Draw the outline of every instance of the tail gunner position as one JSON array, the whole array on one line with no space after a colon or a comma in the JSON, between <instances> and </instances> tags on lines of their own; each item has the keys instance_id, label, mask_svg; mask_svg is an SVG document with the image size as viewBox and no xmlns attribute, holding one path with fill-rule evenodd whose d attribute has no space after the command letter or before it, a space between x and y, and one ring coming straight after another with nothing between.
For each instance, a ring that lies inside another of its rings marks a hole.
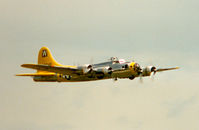
<instances>
[{"instance_id":1,"label":"tail gunner position","mask_svg":"<svg viewBox=\"0 0 199 130\"><path fill-rule=\"evenodd\" d=\"M38 59L38 64L22 64L21 67L33 69L37 70L37 72L36 73L26 74L18 74L15 76L28 76L33 77L33 80L37 82L73 82L90 81L106 79L112 79L116 80L119 78L128 78L132 80L137 77L141 77L150 76L152 72L155 75L156 72L160 72L170 70L177 69L180 67L169 68L157 69L157 68L153 66L149 66L142 68L141 68L139 64L135 62L127 62L123 59L119 59L116 57L112 57L109 61L101 63L95 64L87 64L79 66L62 65L55 61L50 51L47 47L42 47L39 52Z\"/></svg>"}]
</instances>

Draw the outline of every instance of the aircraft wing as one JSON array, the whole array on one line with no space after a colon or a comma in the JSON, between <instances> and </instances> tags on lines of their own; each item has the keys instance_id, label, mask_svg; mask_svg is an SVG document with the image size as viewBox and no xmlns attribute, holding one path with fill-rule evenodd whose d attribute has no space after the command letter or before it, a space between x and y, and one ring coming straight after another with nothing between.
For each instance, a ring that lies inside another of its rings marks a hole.
<instances>
[{"instance_id":1,"label":"aircraft wing","mask_svg":"<svg viewBox=\"0 0 199 130\"><path fill-rule=\"evenodd\" d=\"M172 68L160 68L155 71L157 72L167 71L170 70L179 69L179 67L176 67Z\"/></svg>"},{"instance_id":2,"label":"aircraft wing","mask_svg":"<svg viewBox=\"0 0 199 130\"><path fill-rule=\"evenodd\" d=\"M77 73L78 69L70 67L60 66L52 66L40 64L22 64L21 67L33 69L44 71L50 72L59 73L67 75L70 75L77 74L76 71Z\"/></svg>"}]
</instances>

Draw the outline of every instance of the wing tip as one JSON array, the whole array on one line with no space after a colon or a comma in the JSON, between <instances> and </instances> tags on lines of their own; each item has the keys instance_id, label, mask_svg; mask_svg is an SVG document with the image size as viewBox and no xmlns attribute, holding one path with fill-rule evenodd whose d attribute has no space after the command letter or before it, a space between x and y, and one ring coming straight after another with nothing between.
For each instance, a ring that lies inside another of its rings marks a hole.
<instances>
[{"instance_id":1,"label":"wing tip","mask_svg":"<svg viewBox=\"0 0 199 130\"><path fill-rule=\"evenodd\" d=\"M21 67L25 67L29 65L32 65L30 64L22 64Z\"/></svg>"},{"instance_id":2,"label":"wing tip","mask_svg":"<svg viewBox=\"0 0 199 130\"><path fill-rule=\"evenodd\" d=\"M25 74L16 74L13 76L25 76Z\"/></svg>"},{"instance_id":3,"label":"wing tip","mask_svg":"<svg viewBox=\"0 0 199 130\"><path fill-rule=\"evenodd\" d=\"M175 67L175 69L180 69L180 67Z\"/></svg>"}]
</instances>

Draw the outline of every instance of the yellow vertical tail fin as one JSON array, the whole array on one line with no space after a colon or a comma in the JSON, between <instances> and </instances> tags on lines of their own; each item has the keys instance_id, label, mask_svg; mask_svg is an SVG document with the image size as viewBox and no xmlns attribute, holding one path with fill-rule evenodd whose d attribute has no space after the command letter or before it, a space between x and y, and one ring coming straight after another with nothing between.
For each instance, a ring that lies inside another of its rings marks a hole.
<instances>
[{"instance_id":1,"label":"yellow vertical tail fin","mask_svg":"<svg viewBox=\"0 0 199 130\"><path fill-rule=\"evenodd\" d=\"M47 47L43 47L39 50L38 59L38 64L41 65L57 66L64 66L60 64L53 58L53 57L50 51ZM18 74L15 76L25 76L40 77L42 76L46 77L53 76L57 75L53 72L45 71L37 70L37 72L36 73L26 74ZM23 68L24 63L22 66ZM36 64L31 64L34 65Z\"/></svg>"},{"instance_id":2,"label":"yellow vertical tail fin","mask_svg":"<svg viewBox=\"0 0 199 130\"><path fill-rule=\"evenodd\" d=\"M38 64L42 64L54 66L62 66L62 65L55 61L50 51L47 47L42 47L39 52L38 57Z\"/></svg>"},{"instance_id":3,"label":"yellow vertical tail fin","mask_svg":"<svg viewBox=\"0 0 199 130\"><path fill-rule=\"evenodd\" d=\"M38 64L41 64L53 66L63 66L57 62L53 57L50 51L47 47L42 47L39 52L38 57ZM44 71L39 71L38 69L37 73L41 73L42 72L43 74ZM48 73L47 71L46 73Z\"/></svg>"}]
</instances>

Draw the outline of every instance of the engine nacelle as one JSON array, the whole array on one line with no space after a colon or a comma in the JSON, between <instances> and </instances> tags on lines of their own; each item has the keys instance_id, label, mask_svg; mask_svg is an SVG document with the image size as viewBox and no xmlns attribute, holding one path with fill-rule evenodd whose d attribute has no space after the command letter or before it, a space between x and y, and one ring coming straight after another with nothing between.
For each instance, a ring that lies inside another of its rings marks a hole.
<instances>
[{"instance_id":1,"label":"engine nacelle","mask_svg":"<svg viewBox=\"0 0 199 130\"><path fill-rule=\"evenodd\" d=\"M152 66L148 66L144 68L143 68L142 72L142 76L150 76L152 72L155 72L156 68L157 67Z\"/></svg>"},{"instance_id":2,"label":"engine nacelle","mask_svg":"<svg viewBox=\"0 0 199 130\"><path fill-rule=\"evenodd\" d=\"M112 68L108 66L107 67L97 68L95 71L98 73L103 72L101 73L107 74L111 74L112 72Z\"/></svg>"},{"instance_id":3,"label":"engine nacelle","mask_svg":"<svg viewBox=\"0 0 199 130\"><path fill-rule=\"evenodd\" d=\"M92 70L92 65L88 64L86 64L77 68L79 69L77 70L80 70L80 73L87 74L87 73L91 73L93 69Z\"/></svg>"}]
</instances>

